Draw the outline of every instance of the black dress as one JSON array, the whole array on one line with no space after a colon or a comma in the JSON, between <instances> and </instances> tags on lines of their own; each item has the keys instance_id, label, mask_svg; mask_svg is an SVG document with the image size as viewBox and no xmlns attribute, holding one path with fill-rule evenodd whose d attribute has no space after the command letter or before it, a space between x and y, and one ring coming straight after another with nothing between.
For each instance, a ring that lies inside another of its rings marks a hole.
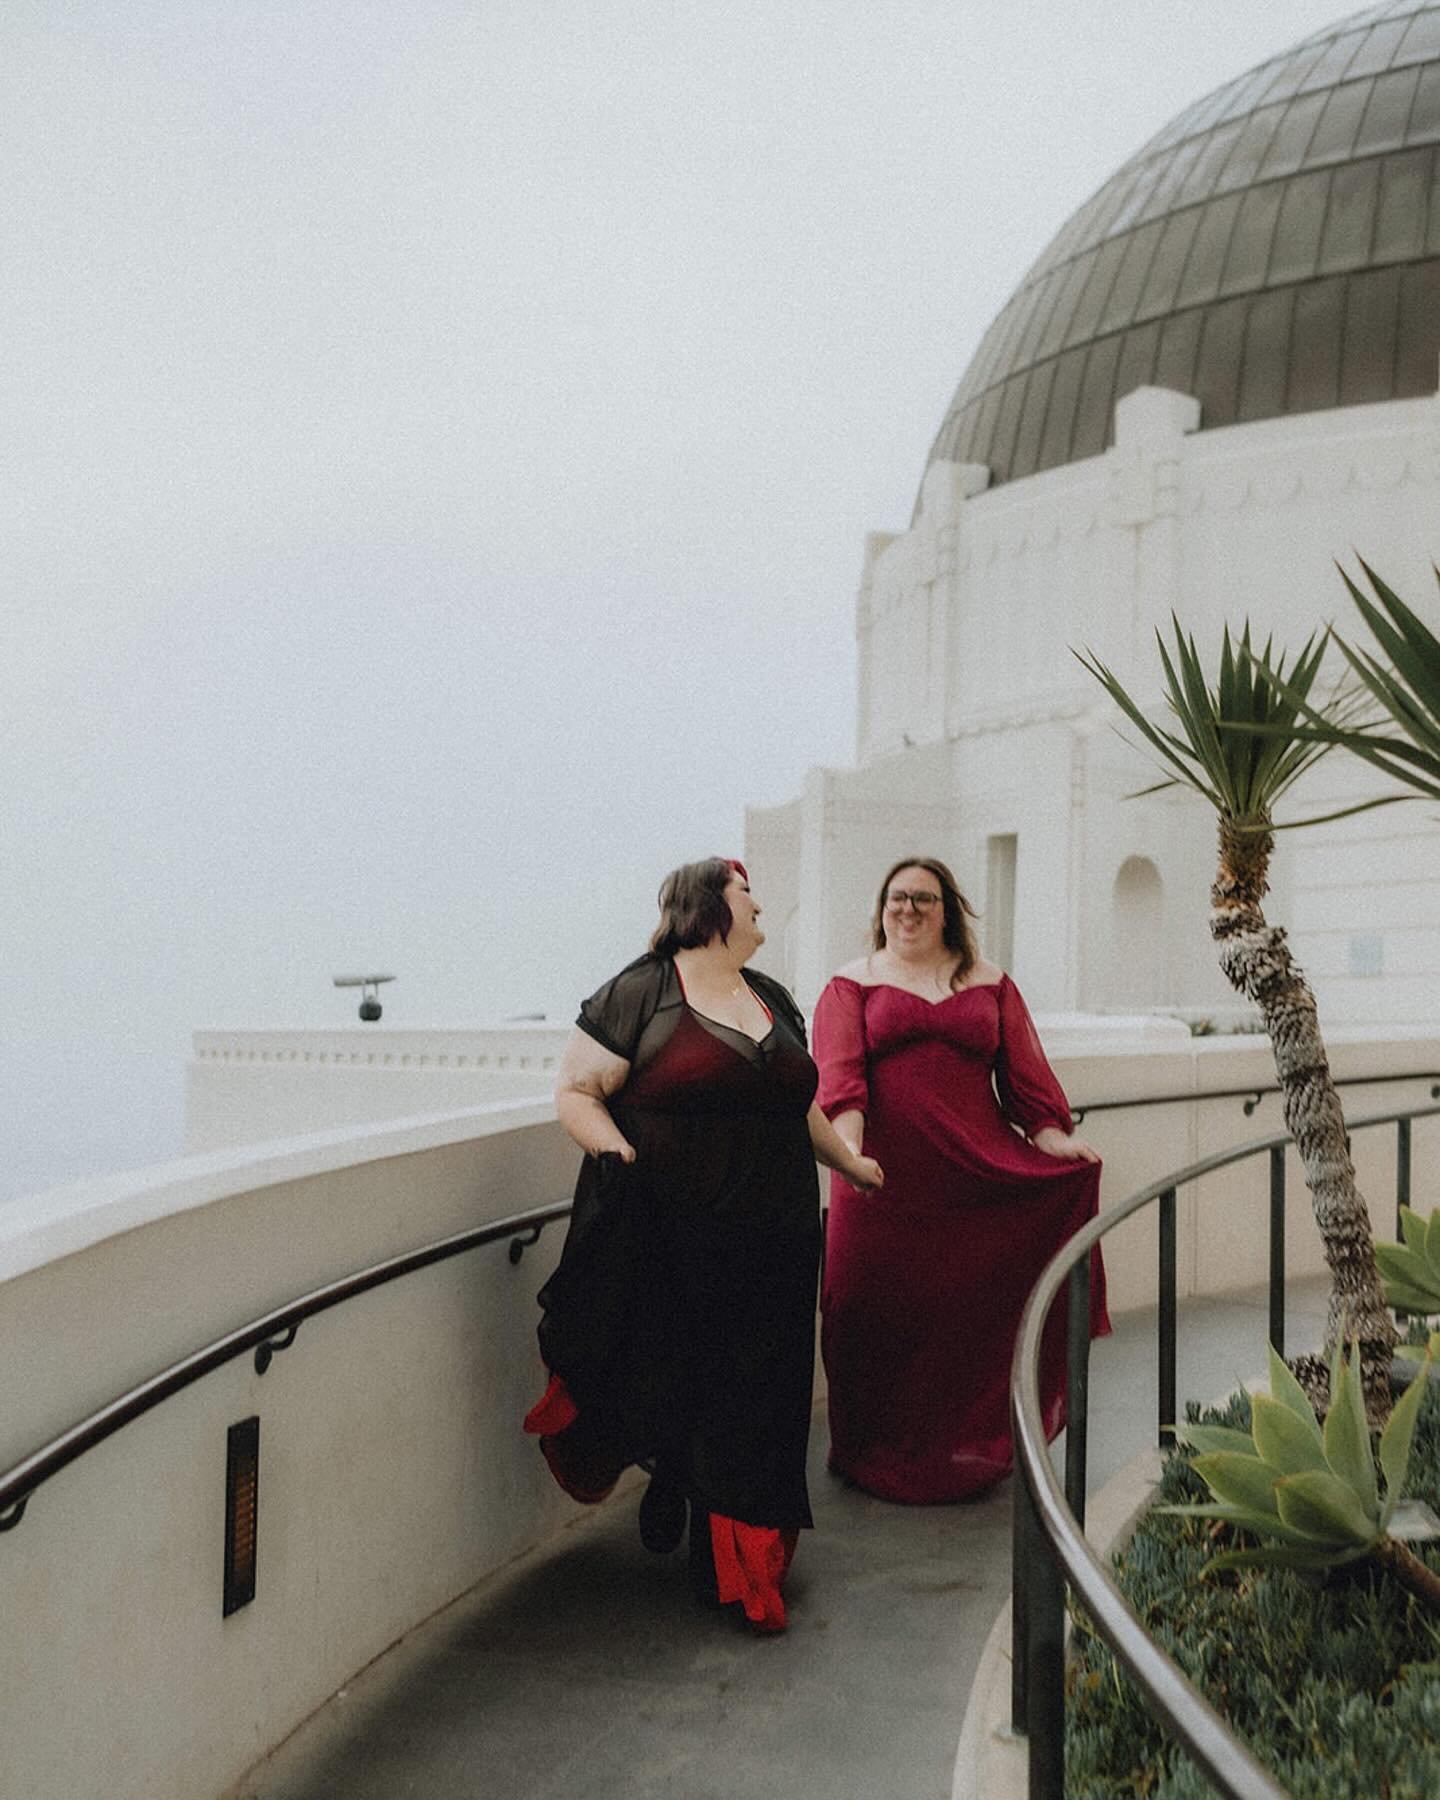
<instances>
[{"instance_id":1,"label":"black dress","mask_svg":"<svg viewBox=\"0 0 1440 1800\"><path fill-rule=\"evenodd\" d=\"M687 1002L673 960L651 954L636 960L582 1005L578 1026L632 1067L608 1109L638 1155L631 1165L612 1155L584 1162L561 1264L539 1295L544 1314L538 1336L546 1365L564 1383L578 1410L574 1441L601 1467L653 1460L682 1485L695 1506L714 1515L788 1532L811 1523L804 1467L812 1398L815 1299L820 1242L817 1176L805 1118L818 1085L801 1015L786 990L766 976L746 970L745 980L772 1016L771 1029L760 1043L695 1011Z\"/></svg>"}]
</instances>

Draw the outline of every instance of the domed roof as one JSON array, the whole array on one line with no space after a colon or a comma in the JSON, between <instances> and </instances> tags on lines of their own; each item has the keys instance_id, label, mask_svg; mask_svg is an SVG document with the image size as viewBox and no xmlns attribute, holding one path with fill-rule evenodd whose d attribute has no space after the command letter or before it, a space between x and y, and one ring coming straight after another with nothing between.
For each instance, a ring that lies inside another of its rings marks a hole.
<instances>
[{"instance_id":1,"label":"domed roof","mask_svg":"<svg viewBox=\"0 0 1440 1800\"><path fill-rule=\"evenodd\" d=\"M1144 383L1174 388L1200 398L1203 428L1435 392L1440 366L1440 4L1386 0L1336 24L1197 101L1139 151L1064 226L991 325L955 394L929 459L988 464L993 485L1097 454L1112 441L1114 402Z\"/></svg>"}]
</instances>

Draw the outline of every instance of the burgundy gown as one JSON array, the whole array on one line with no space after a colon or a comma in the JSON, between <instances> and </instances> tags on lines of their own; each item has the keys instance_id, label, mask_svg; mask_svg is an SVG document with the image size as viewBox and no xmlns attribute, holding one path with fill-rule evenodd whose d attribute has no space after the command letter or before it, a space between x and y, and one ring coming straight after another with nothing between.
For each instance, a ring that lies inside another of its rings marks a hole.
<instances>
[{"instance_id":1,"label":"burgundy gown","mask_svg":"<svg viewBox=\"0 0 1440 1800\"><path fill-rule=\"evenodd\" d=\"M1019 991L1010 980L960 989L934 1004L904 989L836 976L820 997L813 1026L822 1106L829 1117L857 1108L865 1114L864 1150L885 1169L884 1190L868 1195L833 1175L822 1294L822 1352L829 1386L830 1466L881 1498L918 1503L964 1500L990 1488L1013 1467L1007 1388L1016 1333L1025 1300L1048 1259L1098 1210L1099 1165L1050 1157L1021 1138L1051 1124L1069 1132L1071 1115ZM1041 1395L1047 1438L1064 1424L1065 1307L1053 1309L1042 1347ZM1103 1267L1097 1247L1092 1256L1091 1336L1109 1332Z\"/></svg>"},{"instance_id":2,"label":"burgundy gown","mask_svg":"<svg viewBox=\"0 0 1440 1800\"><path fill-rule=\"evenodd\" d=\"M654 1462L710 1521L720 1598L740 1600L757 1626L784 1628L779 1588L799 1529L812 1524L806 1481L806 1451L812 1401L815 1303L820 1249L819 1190L806 1118L818 1084L801 1014L781 984L748 969L743 976L772 1018L760 1043L688 1006L673 960L651 954L632 964L582 1005L578 1027L631 1065L627 1080L607 1106L638 1156L629 1166L613 1155L584 1161L561 1263L541 1292L540 1346L552 1386L530 1417L556 1478L577 1500L599 1499L630 1462Z\"/></svg>"}]
</instances>

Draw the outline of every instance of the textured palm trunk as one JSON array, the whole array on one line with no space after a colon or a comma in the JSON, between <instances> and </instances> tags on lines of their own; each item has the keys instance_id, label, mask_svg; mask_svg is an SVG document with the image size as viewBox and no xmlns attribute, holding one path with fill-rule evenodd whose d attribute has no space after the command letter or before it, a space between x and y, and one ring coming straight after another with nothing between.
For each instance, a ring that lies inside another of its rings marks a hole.
<instances>
[{"instance_id":1,"label":"textured palm trunk","mask_svg":"<svg viewBox=\"0 0 1440 1800\"><path fill-rule=\"evenodd\" d=\"M1369 1213L1356 1184L1340 1100L1331 1077L1310 986L1290 953L1284 930L1267 924L1260 903L1265 893L1273 839L1269 828L1243 832L1230 819L1220 819L1219 862L1212 894L1211 931L1218 947L1220 966L1233 987L1259 1007L1270 1040L1283 1097L1285 1122L1300 1155L1332 1281L1327 1330L1327 1352L1338 1338L1359 1338L1367 1412L1373 1426L1382 1423L1390 1411L1389 1366L1397 1335L1376 1266ZM1294 1364L1298 1379L1322 1409L1328 1400L1328 1366L1319 1358L1307 1357Z\"/></svg>"}]
</instances>

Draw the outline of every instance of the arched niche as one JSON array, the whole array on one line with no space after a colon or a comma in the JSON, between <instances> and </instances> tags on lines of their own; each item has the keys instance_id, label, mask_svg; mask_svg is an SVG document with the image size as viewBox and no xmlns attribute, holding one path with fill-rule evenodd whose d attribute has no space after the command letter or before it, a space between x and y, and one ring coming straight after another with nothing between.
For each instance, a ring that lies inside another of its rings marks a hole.
<instances>
[{"instance_id":1,"label":"arched niche","mask_svg":"<svg viewBox=\"0 0 1440 1800\"><path fill-rule=\"evenodd\" d=\"M1111 893L1109 971L1103 1003L1108 1010L1137 1010L1162 1005L1169 1001L1166 945L1164 934L1164 884L1159 868L1151 858L1135 854L1122 861L1114 877Z\"/></svg>"}]
</instances>

